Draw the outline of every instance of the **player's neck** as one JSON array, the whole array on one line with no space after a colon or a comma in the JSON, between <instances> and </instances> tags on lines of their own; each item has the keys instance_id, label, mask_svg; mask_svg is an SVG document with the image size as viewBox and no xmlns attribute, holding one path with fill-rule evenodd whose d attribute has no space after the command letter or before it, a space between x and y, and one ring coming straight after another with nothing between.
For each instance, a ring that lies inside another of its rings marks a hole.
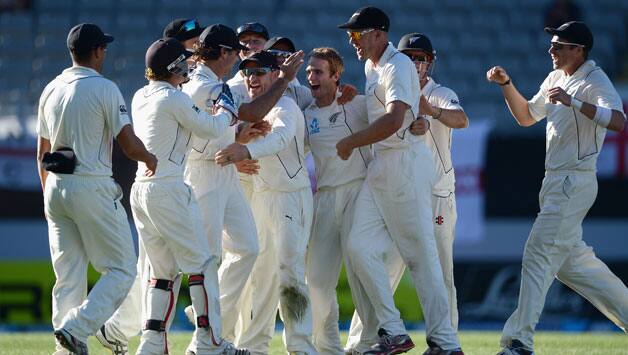
<instances>
[{"instance_id":1,"label":"player's neck","mask_svg":"<svg viewBox=\"0 0 628 355\"><path fill-rule=\"evenodd\" d=\"M221 65L221 63L217 61L209 61L201 60L200 62L207 67L220 79L221 79L229 73L229 69L225 69L223 65Z\"/></svg>"},{"instance_id":2,"label":"player's neck","mask_svg":"<svg viewBox=\"0 0 628 355\"><path fill-rule=\"evenodd\" d=\"M574 74L574 73L587 61L583 58L572 63L565 65L562 69L565 74L565 75L570 76Z\"/></svg>"},{"instance_id":3,"label":"player's neck","mask_svg":"<svg viewBox=\"0 0 628 355\"><path fill-rule=\"evenodd\" d=\"M372 56L371 61L372 59L373 63L377 65L379 62L382 56L386 50L388 46L388 42L386 40L385 42L379 43L373 52L376 53Z\"/></svg>"},{"instance_id":4,"label":"player's neck","mask_svg":"<svg viewBox=\"0 0 628 355\"><path fill-rule=\"evenodd\" d=\"M323 97L316 98L315 101L316 105L320 108L326 107L330 105L335 101L337 89L330 93L330 94Z\"/></svg>"}]
</instances>

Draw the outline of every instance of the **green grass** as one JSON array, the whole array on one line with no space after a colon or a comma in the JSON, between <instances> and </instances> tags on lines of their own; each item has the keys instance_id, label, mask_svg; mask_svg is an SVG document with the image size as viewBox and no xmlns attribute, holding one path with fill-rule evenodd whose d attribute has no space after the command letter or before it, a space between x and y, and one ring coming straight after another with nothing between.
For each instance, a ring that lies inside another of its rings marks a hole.
<instances>
[{"instance_id":1,"label":"green grass","mask_svg":"<svg viewBox=\"0 0 628 355\"><path fill-rule=\"evenodd\" d=\"M539 332L535 338L537 354L558 354L563 355L590 354L609 355L628 354L628 336L621 333L567 333ZM0 333L0 355L17 354L37 355L42 354L52 354L54 345L52 333ZM460 332L460 338L466 355L478 355L495 354L498 350L499 332ZM171 354L183 354L191 336L191 332L173 333L170 337L172 343ZM280 334L276 334L271 345L270 355L285 354ZM425 347L423 340L424 332L415 332L411 334L418 348L409 354L422 354ZM99 355L109 355L92 336L89 340L90 354ZM131 342L131 354L133 354L140 340L136 337ZM343 333L343 338L346 338L346 333Z\"/></svg>"}]
</instances>

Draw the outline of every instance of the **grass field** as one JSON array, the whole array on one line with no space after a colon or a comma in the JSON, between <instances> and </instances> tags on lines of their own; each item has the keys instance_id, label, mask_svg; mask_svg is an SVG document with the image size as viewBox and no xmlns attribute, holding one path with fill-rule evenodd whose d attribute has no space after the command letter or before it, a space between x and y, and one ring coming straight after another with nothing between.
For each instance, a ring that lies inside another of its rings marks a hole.
<instances>
[{"instance_id":1,"label":"grass field","mask_svg":"<svg viewBox=\"0 0 628 355\"><path fill-rule=\"evenodd\" d=\"M573 355L577 354L620 355L628 354L628 336L621 333L565 333L539 332L536 337L536 354L542 355L547 354ZM53 350L53 337L51 333L0 333L0 355L7 355L11 354L28 355L51 354ZM498 350L499 332L460 332L460 338L466 355L480 355L495 354ZM183 354L191 336L189 332L180 332L171 334L171 354ZM270 355L285 354L279 332L274 338L271 347ZM417 346L416 350L408 354L422 354L424 349L423 332L416 332L411 334ZM100 345L95 338L91 337L89 341L90 354L99 355L109 354ZM140 339L136 337L132 339L130 350L133 355ZM346 339L346 332L342 335Z\"/></svg>"}]
</instances>

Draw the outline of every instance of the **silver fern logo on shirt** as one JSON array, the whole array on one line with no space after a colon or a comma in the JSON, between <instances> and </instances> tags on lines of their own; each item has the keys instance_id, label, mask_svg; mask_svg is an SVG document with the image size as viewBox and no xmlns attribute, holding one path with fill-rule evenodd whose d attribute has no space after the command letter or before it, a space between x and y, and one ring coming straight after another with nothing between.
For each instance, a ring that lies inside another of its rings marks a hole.
<instances>
[{"instance_id":1,"label":"silver fern logo on shirt","mask_svg":"<svg viewBox=\"0 0 628 355\"><path fill-rule=\"evenodd\" d=\"M331 125L332 123L332 126L335 122L336 124L337 119L341 112L337 112L333 114L329 117L329 121Z\"/></svg>"}]
</instances>

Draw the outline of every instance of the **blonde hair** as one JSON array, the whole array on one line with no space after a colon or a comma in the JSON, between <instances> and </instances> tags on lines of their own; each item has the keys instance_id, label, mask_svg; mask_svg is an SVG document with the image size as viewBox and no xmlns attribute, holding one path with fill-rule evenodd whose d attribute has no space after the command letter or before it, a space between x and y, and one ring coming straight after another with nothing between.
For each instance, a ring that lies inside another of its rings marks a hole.
<instances>
[{"instance_id":1,"label":"blonde hair","mask_svg":"<svg viewBox=\"0 0 628 355\"><path fill-rule=\"evenodd\" d=\"M344 65L343 60L339 53L334 48L326 47L322 47L318 48L315 48L307 55L311 58L315 58L327 61L329 66L330 72L330 76L338 73L339 77L343 73L344 69Z\"/></svg>"}]
</instances>

